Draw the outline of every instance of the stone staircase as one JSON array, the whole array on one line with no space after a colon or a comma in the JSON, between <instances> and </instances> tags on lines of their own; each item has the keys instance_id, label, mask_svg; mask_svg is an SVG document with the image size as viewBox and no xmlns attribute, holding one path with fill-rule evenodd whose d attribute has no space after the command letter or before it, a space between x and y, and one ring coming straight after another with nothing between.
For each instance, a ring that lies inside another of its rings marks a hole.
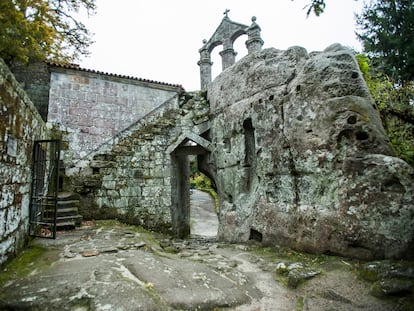
<instances>
[{"instance_id":1,"label":"stone staircase","mask_svg":"<svg viewBox=\"0 0 414 311\"><path fill-rule=\"evenodd\" d=\"M64 230L73 229L76 227L81 225L82 216L78 214L78 211L80 203L80 195L76 193L70 192L59 192L57 198L57 205L56 226L57 230Z\"/></svg>"}]
</instances>

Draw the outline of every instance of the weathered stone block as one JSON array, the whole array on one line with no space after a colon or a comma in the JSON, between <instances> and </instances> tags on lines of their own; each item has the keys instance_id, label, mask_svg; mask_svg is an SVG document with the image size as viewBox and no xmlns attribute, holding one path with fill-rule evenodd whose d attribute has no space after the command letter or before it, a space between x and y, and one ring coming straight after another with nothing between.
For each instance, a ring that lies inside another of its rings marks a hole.
<instances>
[{"instance_id":1,"label":"weathered stone block","mask_svg":"<svg viewBox=\"0 0 414 311\"><path fill-rule=\"evenodd\" d=\"M116 181L114 180L110 180L104 179L102 183L102 187L105 189L114 190L116 189Z\"/></svg>"}]
</instances>

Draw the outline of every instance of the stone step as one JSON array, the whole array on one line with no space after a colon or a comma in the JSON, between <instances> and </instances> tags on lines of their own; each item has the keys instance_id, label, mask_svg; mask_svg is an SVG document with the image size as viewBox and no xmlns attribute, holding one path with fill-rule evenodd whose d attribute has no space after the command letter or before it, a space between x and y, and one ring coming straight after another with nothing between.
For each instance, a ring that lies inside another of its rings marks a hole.
<instances>
[{"instance_id":1,"label":"stone step","mask_svg":"<svg viewBox=\"0 0 414 311\"><path fill-rule=\"evenodd\" d=\"M56 222L59 223L63 223L69 221L73 221L76 223L74 224L79 223L79 225L83 217L80 215L72 215L70 216L60 216L56 218Z\"/></svg>"},{"instance_id":2,"label":"stone step","mask_svg":"<svg viewBox=\"0 0 414 311\"><path fill-rule=\"evenodd\" d=\"M68 223L72 223L77 226L80 226L81 222L83 218L81 215L71 215L69 216L62 216L56 217L56 226L59 227L65 226ZM54 219L50 218L44 218L43 221L52 223Z\"/></svg>"},{"instance_id":3,"label":"stone step","mask_svg":"<svg viewBox=\"0 0 414 311\"><path fill-rule=\"evenodd\" d=\"M70 200L66 201L58 201L57 203L57 207L58 209L66 207L70 207L72 206L79 207L80 203L80 201L78 200Z\"/></svg>"},{"instance_id":4,"label":"stone step","mask_svg":"<svg viewBox=\"0 0 414 311\"><path fill-rule=\"evenodd\" d=\"M80 205L80 195L76 193L70 192L61 192L57 194L56 219L56 226L58 230L73 229L77 226L80 226L83 218L78 212L78 209ZM53 214L54 210L52 206L43 214L47 217L44 218L45 221L53 222L53 219L49 217Z\"/></svg>"},{"instance_id":5,"label":"stone step","mask_svg":"<svg viewBox=\"0 0 414 311\"><path fill-rule=\"evenodd\" d=\"M67 207L59 208L59 207L57 208L56 213L57 215L61 215L63 216L65 214L74 215L78 215L78 207L69 206ZM54 209L46 209L48 210L44 210L45 215L46 214L49 213L53 213L54 211Z\"/></svg>"},{"instance_id":6,"label":"stone step","mask_svg":"<svg viewBox=\"0 0 414 311\"><path fill-rule=\"evenodd\" d=\"M80 195L78 193L70 192L59 192L57 196L57 200L61 202L62 201L80 200Z\"/></svg>"},{"instance_id":7,"label":"stone step","mask_svg":"<svg viewBox=\"0 0 414 311\"><path fill-rule=\"evenodd\" d=\"M57 211L57 217L64 216L75 216L79 215L78 212L78 208L72 207L67 207L69 208L65 208L59 209Z\"/></svg>"},{"instance_id":8,"label":"stone step","mask_svg":"<svg viewBox=\"0 0 414 311\"><path fill-rule=\"evenodd\" d=\"M64 229L68 230L75 229L76 225L77 224L73 221L68 221L66 222L61 222L56 224L56 228L59 232L59 230L64 230Z\"/></svg>"}]
</instances>

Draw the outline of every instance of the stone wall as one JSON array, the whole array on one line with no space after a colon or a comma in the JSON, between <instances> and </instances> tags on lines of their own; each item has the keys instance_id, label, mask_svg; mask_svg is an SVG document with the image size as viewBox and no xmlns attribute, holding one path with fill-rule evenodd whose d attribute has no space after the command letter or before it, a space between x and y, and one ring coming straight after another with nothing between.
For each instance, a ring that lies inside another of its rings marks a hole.
<instances>
[{"instance_id":1,"label":"stone wall","mask_svg":"<svg viewBox=\"0 0 414 311\"><path fill-rule=\"evenodd\" d=\"M53 124L64 133L63 139L67 144L67 148L63 154L65 165L69 167L83 158L94 153L95 149L109 140L157 107L182 91L180 86L166 84L126 77L100 73L86 70L82 70L75 67L51 66L50 98L49 102L48 123Z\"/></svg>"},{"instance_id":2,"label":"stone wall","mask_svg":"<svg viewBox=\"0 0 414 311\"><path fill-rule=\"evenodd\" d=\"M308 54L304 48L294 47L284 51L269 49L246 57L225 71L209 86L208 95L214 116L211 127L212 144L216 147L209 160L215 164L220 201L220 217L219 238L231 241L259 240L266 244L285 245L299 250L320 253L331 253L360 258L412 258L414 254L414 169L405 162L394 157L380 120L352 52L339 45L333 45L322 52Z\"/></svg>"},{"instance_id":3,"label":"stone wall","mask_svg":"<svg viewBox=\"0 0 414 311\"><path fill-rule=\"evenodd\" d=\"M102 146L96 153L92 160L77 174L72 175L71 179L75 185L74 189L82 195L82 214L87 217L96 218L111 216L123 219L130 223L138 224L150 229L167 232L179 231L189 226L185 214L190 211L180 211L190 207L180 203L189 203L189 189L181 194L181 198L174 197L174 192L178 193L179 179L185 180L189 185L188 172L185 173L185 159L178 163L174 157L174 152L181 144L185 144L190 140L197 141L202 139L198 135L208 130L208 119L209 107L204 97L195 93L183 95L165 103L152 113L145 117L128 129L114 146ZM183 165L182 169L174 170L176 165ZM176 224L181 221L185 224Z\"/></svg>"},{"instance_id":4,"label":"stone wall","mask_svg":"<svg viewBox=\"0 0 414 311\"><path fill-rule=\"evenodd\" d=\"M14 255L23 245L27 238L30 194L33 144L34 140L44 139L47 132L45 124L34 105L27 96L2 60L0 62L0 182L0 264L4 263L7 259Z\"/></svg>"}]
</instances>

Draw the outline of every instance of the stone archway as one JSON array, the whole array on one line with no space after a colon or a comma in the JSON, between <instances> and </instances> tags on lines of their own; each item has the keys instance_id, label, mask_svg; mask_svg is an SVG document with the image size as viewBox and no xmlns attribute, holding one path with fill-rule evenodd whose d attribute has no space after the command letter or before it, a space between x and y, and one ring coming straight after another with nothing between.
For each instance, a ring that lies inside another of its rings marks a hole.
<instances>
[{"instance_id":1,"label":"stone archway","mask_svg":"<svg viewBox=\"0 0 414 311\"><path fill-rule=\"evenodd\" d=\"M177 139L176 143L169 147L167 151L171 157L172 170L171 179L171 211L173 230L174 235L179 238L184 238L190 235L191 231L190 226L190 186L189 179L190 173L189 156L192 155L199 157L205 156L210 153L210 142L204 138L191 132L182 135Z\"/></svg>"}]
</instances>

